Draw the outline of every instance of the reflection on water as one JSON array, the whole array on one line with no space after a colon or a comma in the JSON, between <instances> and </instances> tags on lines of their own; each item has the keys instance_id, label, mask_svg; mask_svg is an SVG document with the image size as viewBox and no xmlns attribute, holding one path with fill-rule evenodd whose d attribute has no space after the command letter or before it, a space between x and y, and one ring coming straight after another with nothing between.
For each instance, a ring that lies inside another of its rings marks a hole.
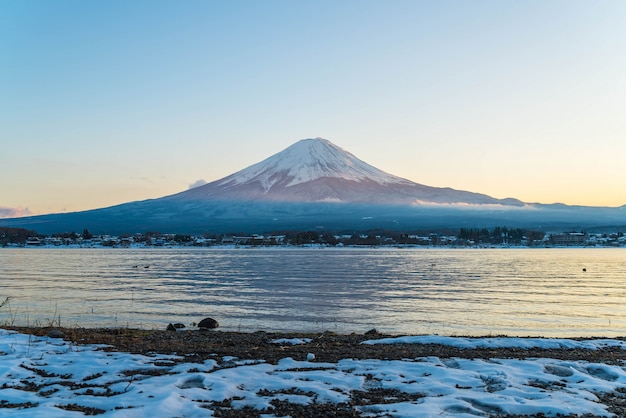
<instances>
[{"instance_id":1,"label":"reflection on water","mask_svg":"<svg viewBox=\"0 0 626 418\"><path fill-rule=\"evenodd\" d=\"M21 325L45 324L60 320L63 326L124 326L162 329L170 322L191 323L209 315L218 319L223 329L247 331L264 330L362 332L372 328L392 334L492 335L595 336L617 336L626 334L626 251L622 249L505 249L474 250L391 249L6 249L0 250L0 298L11 297L10 302L0 309L0 322Z\"/></svg>"}]
</instances>

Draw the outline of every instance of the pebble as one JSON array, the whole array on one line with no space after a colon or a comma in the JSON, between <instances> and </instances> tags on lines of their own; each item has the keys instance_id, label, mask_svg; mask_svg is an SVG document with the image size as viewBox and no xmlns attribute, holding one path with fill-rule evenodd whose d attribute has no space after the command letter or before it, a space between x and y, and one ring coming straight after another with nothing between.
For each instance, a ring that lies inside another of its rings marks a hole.
<instances>
[{"instance_id":1,"label":"pebble","mask_svg":"<svg viewBox=\"0 0 626 418\"><path fill-rule=\"evenodd\" d=\"M53 338L64 338L65 334L61 331L57 329L53 329L48 333L48 337Z\"/></svg>"}]
</instances>

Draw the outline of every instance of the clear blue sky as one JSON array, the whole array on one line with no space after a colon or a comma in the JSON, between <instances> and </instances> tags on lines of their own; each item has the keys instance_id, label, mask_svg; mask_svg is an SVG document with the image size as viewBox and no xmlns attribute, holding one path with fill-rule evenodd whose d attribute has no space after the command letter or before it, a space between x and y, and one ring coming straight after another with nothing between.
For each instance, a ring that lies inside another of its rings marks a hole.
<instances>
[{"instance_id":1,"label":"clear blue sky","mask_svg":"<svg viewBox=\"0 0 626 418\"><path fill-rule=\"evenodd\" d=\"M177 193L200 181L213 181L261 160L303 138L324 137L378 168L423 184L481 192L500 198L512 197L531 202L618 206L626 203L626 1L400 1L290 1L135 1L0 0L0 216L82 210Z\"/></svg>"}]
</instances>

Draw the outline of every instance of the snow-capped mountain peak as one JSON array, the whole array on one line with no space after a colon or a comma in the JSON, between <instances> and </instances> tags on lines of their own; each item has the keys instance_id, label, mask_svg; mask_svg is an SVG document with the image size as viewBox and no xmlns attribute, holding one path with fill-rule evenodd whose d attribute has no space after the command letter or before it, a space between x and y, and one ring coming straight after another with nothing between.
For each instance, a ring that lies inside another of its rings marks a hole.
<instances>
[{"instance_id":1,"label":"snow-capped mountain peak","mask_svg":"<svg viewBox=\"0 0 626 418\"><path fill-rule=\"evenodd\" d=\"M488 196L446 188L429 187L392 175L364 162L326 139L315 138L301 140L278 153L266 159L223 178L199 187L172 196L169 198L199 201L235 201L240 202L263 201L303 202L337 202L350 203L415 205L432 204L482 204L505 203Z\"/></svg>"},{"instance_id":2,"label":"snow-capped mountain peak","mask_svg":"<svg viewBox=\"0 0 626 418\"><path fill-rule=\"evenodd\" d=\"M284 150L264 160L223 179L218 184L224 186L240 185L255 181L259 181L267 192L276 184L288 187L324 178L335 178L359 182L365 180L373 181L381 185L389 183L407 182L409 181L384 172L366 163L329 141L320 137L300 140Z\"/></svg>"}]
</instances>

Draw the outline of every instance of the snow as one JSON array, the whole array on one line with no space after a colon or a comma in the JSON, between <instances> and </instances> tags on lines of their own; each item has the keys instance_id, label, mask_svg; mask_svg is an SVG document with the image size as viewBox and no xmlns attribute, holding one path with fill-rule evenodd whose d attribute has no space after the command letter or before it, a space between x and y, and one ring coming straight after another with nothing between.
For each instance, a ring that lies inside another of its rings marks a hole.
<instances>
[{"instance_id":1,"label":"snow","mask_svg":"<svg viewBox=\"0 0 626 418\"><path fill-rule=\"evenodd\" d=\"M364 162L353 155L325 139L319 138L301 140L282 151L260 162L246 168L223 179L219 184L226 185L236 185L243 184L253 181L259 181L267 192L275 184L281 181L286 181L286 187L308 182L325 177L338 178L355 181L370 180L382 185L391 183L412 184L410 181L384 172Z\"/></svg>"},{"instance_id":2,"label":"snow","mask_svg":"<svg viewBox=\"0 0 626 418\"><path fill-rule=\"evenodd\" d=\"M626 349L626 341L607 339L577 340L553 338L519 338L515 337L477 338L450 337L433 335L431 336L410 336L387 338L365 341L362 344L396 344L400 343L413 344L434 344L447 345L465 349L488 348L517 348L528 349L532 348L551 349L578 349L597 350L602 348L615 347Z\"/></svg>"},{"instance_id":3,"label":"snow","mask_svg":"<svg viewBox=\"0 0 626 418\"><path fill-rule=\"evenodd\" d=\"M545 358L479 360L429 357L389 361L344 359L336 363L325 363L285 357L275 365L266 363L261 359L245 360L233 358L212 359L199 363L189 363L174 355L143 355L102 351L103 346L80 346L55 338L36 337L0 329L0 416L23 417L50 417L83 416L82 412L71 412L66 409L73 405L95 408L106 417L182 416L189 417L211 416L211 403L230 399L234 408L252 407L271 411L273 398L295 403L347 403L353 391L393 390L414 396L394 398L391 394L383 403L360 406L363 413L398 417L429 416L471 417L502 414L546 415L577 414L610 415L595 394L613 391L626 385L626 372L622 366ZM624 342L615 340L588 340L501 338L476 339L430 336L417 337L401 337L366 343L435 343L463 347L578 347L582 348L623 347ZM277 343L307 344L307 341L286 340Z\"/></svg>"},{"instance_id":4,"label":"snow","mask_svg":"<svg viewBox=\"0 0 626 418\"><path fill-rule=\"evenodd\" d=\"M276 339L271 341L271 343L275 344L288 345L297 345L310 343L313 340L309 338L293 338L289 339L285 338L280 338L282 339Z\"/></svg>"}]
</instances>

